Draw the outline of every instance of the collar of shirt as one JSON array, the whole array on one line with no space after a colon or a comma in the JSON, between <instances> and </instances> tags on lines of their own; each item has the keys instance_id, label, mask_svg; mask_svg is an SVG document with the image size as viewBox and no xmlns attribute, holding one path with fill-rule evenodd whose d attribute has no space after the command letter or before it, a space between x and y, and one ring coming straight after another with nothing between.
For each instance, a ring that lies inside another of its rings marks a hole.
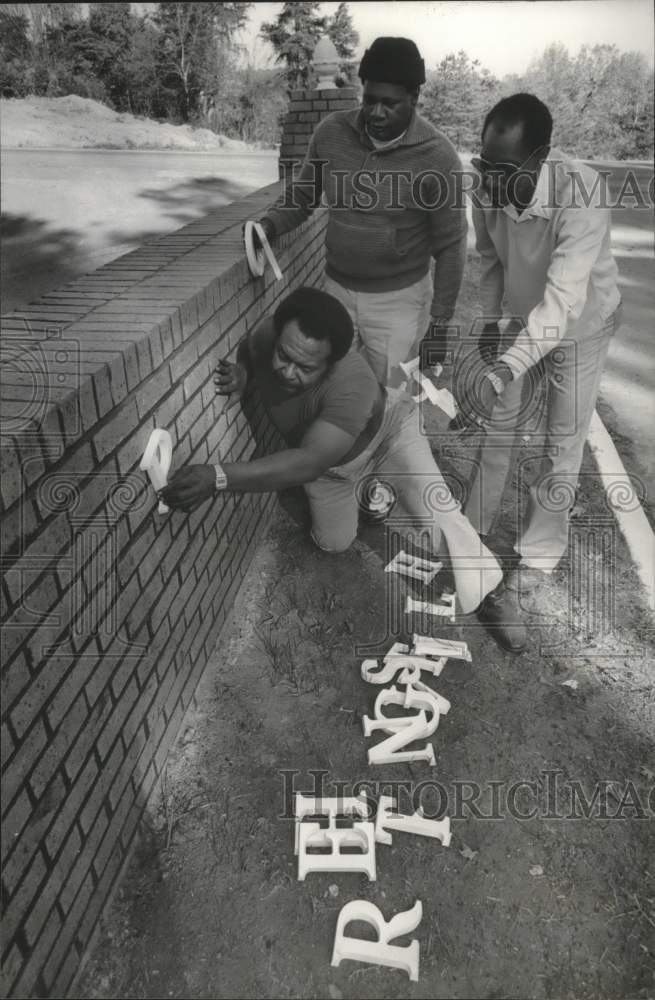
<instances>
[{"instance_id":1,"label":"collar of shirt","mask_svg":"<svg viewBox=\"0 0 655 1000\"><path fill-rule=\"evenodd\" d=\"M548 156L542 164L531 203L519 214L513 205L504 206L503 211L514 221L519 223L527 218L536 217L547 219L552 218L558 202L556 195L561 185L561 179L558 175L558 167L562 162L562 155L558 150L551 148Z\"/></svg>"},{"instance_id":2,"label":"collar of shirt","mask_svg":"<svg viewBox=\"0 0 655 1000\"><path fill-rule=\"evenodd\" d=\"M391 140L383 142L377 140L366 130L366 136L376 149L382 151L389 149L396 145L399 145L407 132L407 129L398 136Z\"/></svg>"},{"instance_id":3,"label":"collar of shirt","mask_svg":"<svg viewBox=\"0 0 655 1000\"><path fill-rule=\"evenodd\" d=\"M404 146L421 144L434 138L434 131L431 125L426 121L414 110L408 126L404 133L394 141L400 146ZM364 141L371 141L366 129L361 107L348 113L347 120Z\"/></svg>"}]
</instances>

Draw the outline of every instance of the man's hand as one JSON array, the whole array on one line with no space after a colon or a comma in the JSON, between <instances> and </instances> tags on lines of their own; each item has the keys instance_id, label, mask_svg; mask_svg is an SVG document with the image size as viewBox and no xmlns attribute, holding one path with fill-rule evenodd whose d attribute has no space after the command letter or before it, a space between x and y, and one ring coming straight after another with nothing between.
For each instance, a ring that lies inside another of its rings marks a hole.
<instances>
[{"instance_id":1,"label":"man's hand","mask_svg":"<svg viewBox=\"0 0 655 1000\"><path fill-rule=\"evenodd\" d=\"M484 428L491 418L498 397L513 377L511 369L503 361L492 365L485 365L481 367L474 355L469 355L463 368L457 375L454 387L454 394L458 409L457 415L448 426L450 430L460 430L472 427Z\"/></svg>"},{"instance_id":2,"label":"man's hand","mask_svg":"<svg viewBox=\"0 0 655 1000\"><path fill-rule=\"evenodd\" d=\"M433 318L430 322L427 330L419 346L420 372L427 372L436 365L443 365L446 359L448 340L448 327Z\"/></svg>"},{"instance_id":3,"label":"man's hand","mask_svg":"<svg viewBox=\"0 0 655 1000\"><path fill-rule=\"evenodd\" d=\"M270 219L265 217L255 221L262 227L269 243L272 241L275 236L275 230ZM253 229L253 246L256 253L258 253L263 250L261 242L256 230ZM245 222L242 226L242 238L245 238Z\"/></svg>"},{"instance_id":4,"label":"man's hand","mask_svg":"<svg viewBox=\"0 0 655 1000\"><path fill-rule=\"evenodd\" d=\"M160 497L169 507L189 513L194 511L204 502L214 496L216 481L216 471L213 465L189 465L177 471L171 478L167 485L160 492Z\"/></svg>"},{"instance_id":5,"label":"man's hand","mask_svg":"<svg viewBox=\"0 0 655 1000\"><path fill-rule=\"evenodd\" d=\"M501 337L498 322L492 322L484 325L481 337L478 342L478 350L484 362L490 364L496 361Z\"/></svg>"},{"instance_id":6,"label":"man's hand","mask_svg":"<svg viewBox=\"0 0 655 1000\"><path fill-rule=\"evenodd\" d=\"M230 362L225 359L221 359L215 369L213 378L215 386L216 393L223 395L230 395L236 392L240 397L245 390L248 380L248 374L244 366L238 362L234 363Z\"/></svg>"}]
</instances>

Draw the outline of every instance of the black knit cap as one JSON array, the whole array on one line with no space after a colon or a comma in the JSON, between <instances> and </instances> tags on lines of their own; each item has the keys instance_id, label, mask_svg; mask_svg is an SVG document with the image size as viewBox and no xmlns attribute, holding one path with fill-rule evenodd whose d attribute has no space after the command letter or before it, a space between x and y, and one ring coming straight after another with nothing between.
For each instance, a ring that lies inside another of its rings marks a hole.
<instances>
[{"instance_id":1,"label":"black knit cap","mask_svg":"<svg viewBox=\"0 0 655 1000\"><path fill-rule=\"evenodd\" d=\"M416 45L412 40L401 37L380 37L375 39L370 48L366 50L360 64L358 76L360 80L402 85L412 91L425 83L425 65Z\"/></svg>"}]
</instances>

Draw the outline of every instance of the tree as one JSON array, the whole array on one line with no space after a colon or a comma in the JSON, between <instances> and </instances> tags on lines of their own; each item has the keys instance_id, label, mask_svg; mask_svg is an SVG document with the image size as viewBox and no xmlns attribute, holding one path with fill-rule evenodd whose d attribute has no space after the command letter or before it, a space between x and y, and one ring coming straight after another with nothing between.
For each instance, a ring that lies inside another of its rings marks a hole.
<instances>
[{"instance_id":1,"label":"tree","mask_svg":"<svg viewBox=\"0 0 655 1000\"><path fill-rule=\"evenodd\" d=\"M147 16L133 18L134 27L130 46L124 62L128 91L130 109L133 113L149 117L157 117L166 115L165 103L162 98L162 91L158 71L159 33Z\"/></svg>"},{"instance_id":2,"label":"tree","mask_svg":"<svg viewBox=\"0 0 655 1000\"><path fill-rule=\"evenodd\" d=\"M105 102L108 97L105 87L96 75L95 69L97 42L86 21L66 21L57 26L47 26L42 44L39 48L43 61L41 65L47 69L47 95L52 96L62 96L68 94L76 94Z\"/></svg>"},{"instance_id":3,"label":"tree","mask_svg":"<svg viewBox=\"0 0 655 1000\"><path fill-rule=\"evenodd\" d=\"M575 66L566 47L560 43L554 43L547 47L539 58L531 62L526 73L522 79L519 89L535 94L547 105L553 117L555 125L554 140L566 148L579 123L579 106L577 102L580 95Z\"/></svg>"},{"instance_id":4,"label":"tree","mask_svg":"<svg viewBox=\"0 0 655 1000\"><path fill-rule=\"evenodd\" d=\"M222 63L222 55L229 46L235 32L244 25L250 3L236 2L212 3L205 2L175 3L159 3L153 20L159 31L161 40L159 58L162 86L182 120L187 121L199 110L201 92L205 92L208 85L214 90L217 63Z\"/></svg>"},{"instance_id":5,"label":"tree","mask_svg":"<svg viewBox=\"0 0 655 1000\"><path fill-rule=\"evenodd\" d=\"M59 4L2 4L2 15L1 32L10 48L15 45L17 38L16 32L23 33L22 54L7 55L7 45L2 45L3 65L0 74L4 94L13 91L14 97L29 93L47 93L51 87L53 72L53 64L48 47L48 33L65 26L79 23L82 16L82 3L63 3ZM19 29L21 22L24 27Z\"/></svg>"},{"instance_id":6,"label":"tree","mask_svg":"<svg viewBox=\"0 0 655 1000\"><path fill-rule=\"evenodd\" d=\"M88 27L94 42L93 65L95 74L103 84L114 107L120 110L131 109L129 81L127 69L136 25L136 20L131 13L131 3L90 3Z\"/></svg>"},{"instance_id":7,"label":"tree","mask_svg":"<svg viewBox=\"0 0 655 1000\"><path fill-rule=\"evenodd\" d=\"M440 63L435 72L431 73L421 95L421 109L425 116L449 137L458 150L469 151L477 149L480 143L480 136L485 114L497 99L499 86L497 81L487 70L482 68L478 60L473 60L461 49L458 53L450 53Z\"/></svg>"},{"instance_id":8,"label":"tree","mask_svg":"<svg viewBox=\"0 0 655 1000\"><path fill-rule=\"evenodd\" d=\"M280 140L280 119L287 105L284 76L278 71L267 69L258 69L251 65L237 68L231 79L229 88L225 92L219 106L209 116L209 123L215 130L248 142L256 142L271 146Z\"/></svg>"},{"instance_id":9,"label":"tree","mask_svg":"<svg viewBox=\"0 0 655 1000\"><path fill-rule=\"evenodd\" d=\"M635 52L621 53L617 63L613 85L622 99L619 112L620 144L614 151L614 155L623 158L634 157L652 160L654 140L654 74L643 54Z\"/></svg>"},{"instance_id":10,"label":"tree","mask_svg":"<svg viewBox=\"0 0 655 1000\"><path fill-rule=\"evenodd\" d=\"M26 4L2 4L5 13L15 15L22 15L27 18L30 28L30 35L33 43L38 44L43 40L48 28L57 28L63 24L81 20L83 12L81 3L55 3L37 4L30 3Z\"/></svg>"},{"instance_id":11,"label":"tree","mask_svg":"<svg viewBox=\"0 0 655 1000\"><path fill-rule=\"evenodd\" d=\"M316 2L289 2L284 4L275 21L263 23L260 32L272 45L276 54L276 61L286 63L285 76L288 90L308 88L313 78L312 65L312 57L317 41L327 28L327 19L319 14L320 4Z\"/></svg>"},{"instance_id":12,"label":"tree","mask_svg":"<svg viewBox=\"0 0 655 1000\"><path fill-rule=\"evenodd\" d=\"M634 156L652 156L653 124L653 74L644 57L636 52L621 53L615 45L583 46L575 57L571 57L565 47L559 44L549 46L540 57L531 64L522 80L521 88L533 93L547 104L554 120L553 144L574 155L585 157L605 155L623 158Z\"/></svg>"},{"instance_id":13,"label":"tree","mask_svg":"<svg viewBox=\"0 0 655 1000\"><path fill-rule=\"evenodd\" d=\"M28 34L28 19L25 14L8 10L6 6L0 9L0 94L4 97L21 97L30 92L31 46Z\"/></svg>"},{"instance_id":14,"label":"tree","mask_svg":"<svg viewBox=\"0 0 655 1000\"><path fill-rule=\"evenodd\" d=\"M341 59L340 70L336 85L349 86L355 81L355 71L354 58L356 47L359 42L359 35L354 28L353 22L347 3L341 2L333 17L328 20L327 27L327 33L334 44Z\"/></svg>"}]
</instances>

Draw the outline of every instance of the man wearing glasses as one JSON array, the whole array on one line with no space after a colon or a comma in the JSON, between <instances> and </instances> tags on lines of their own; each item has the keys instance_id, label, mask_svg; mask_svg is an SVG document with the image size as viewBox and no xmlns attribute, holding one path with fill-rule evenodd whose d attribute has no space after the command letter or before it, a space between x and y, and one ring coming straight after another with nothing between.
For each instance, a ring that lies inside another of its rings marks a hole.
<instances>
[{"instance_id":1,"label":"man wearing glasses","mask_svg":"<svg viewBox=\"0 0 655 1000\"><path fill-rule=\"evenodd\" d=\"M465 513L484 538L492 528L510 467L513 438L523 406L533 401L542 375L547 379L545 410L545 453L539 478L530 485L526 516L515 546L520 560L506 577L507 589L524 593L534 590L558 564L568 544L568 511L572 505L587 432L594 409L610 338L619 325L621 300L617 285L617 268L610 249L610 215L599 174L550 146L552 119L547 107L533 95L517 94L500 101L485 118L481 156L472 162L480 176L482 192L474 199L473 218L481 264L481 306L486 323L478 346L484 364L462 363L456 379L455 394L460 409L454 427L479 426L485 430L481 455ZM498 320L503 316L503 301L514 320L501 335Z\"/></svg>"}]
</instances>

